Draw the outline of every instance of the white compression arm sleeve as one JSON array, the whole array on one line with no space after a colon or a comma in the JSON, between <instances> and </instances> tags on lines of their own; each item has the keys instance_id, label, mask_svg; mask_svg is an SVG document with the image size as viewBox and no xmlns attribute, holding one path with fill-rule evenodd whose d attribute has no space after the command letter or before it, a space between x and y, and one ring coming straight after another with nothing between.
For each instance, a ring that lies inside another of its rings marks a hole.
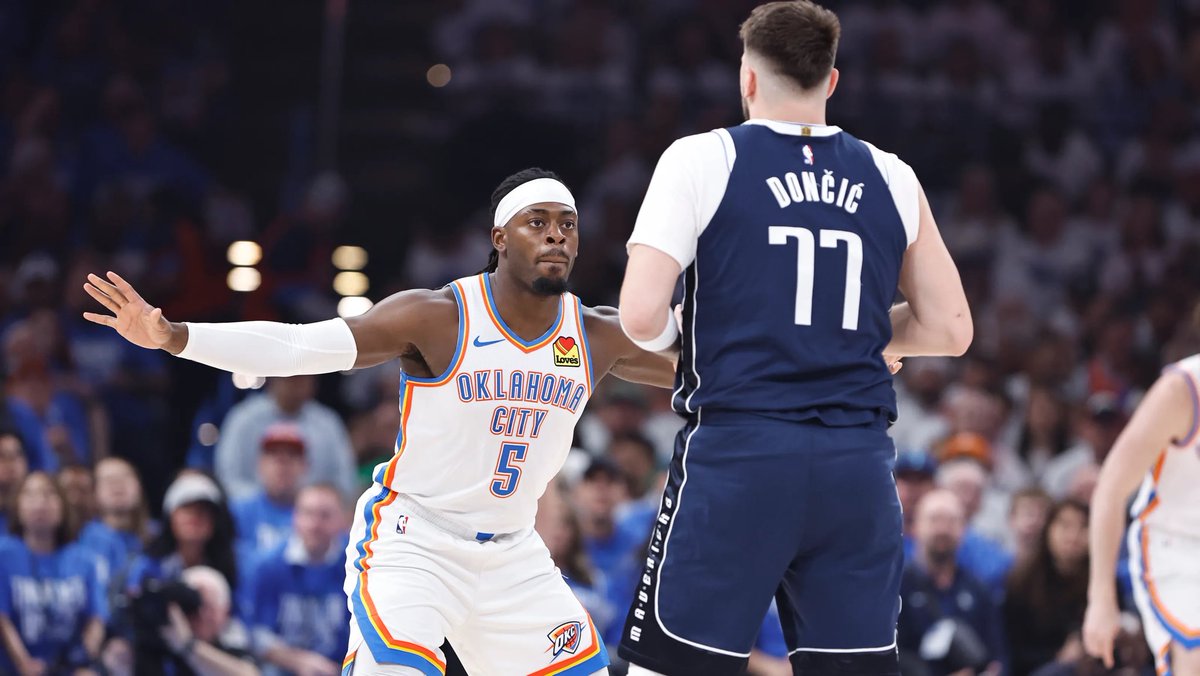
<instances>
[{"instance_id":1,"label":"white compression arm sleeve","mask_svg":"<svg viewBox=\"0 0 1200 676\"><path fill-rule=\"evenodd\" d=\"M345 321L339 318L310 324L290 324L260 321L209 324L205 323L188 323L188 340L179 357L231 372L258 377L280 377L337 372L352 369L357 358L357 347L352 333Z\"/></svg>"}]
</instances>

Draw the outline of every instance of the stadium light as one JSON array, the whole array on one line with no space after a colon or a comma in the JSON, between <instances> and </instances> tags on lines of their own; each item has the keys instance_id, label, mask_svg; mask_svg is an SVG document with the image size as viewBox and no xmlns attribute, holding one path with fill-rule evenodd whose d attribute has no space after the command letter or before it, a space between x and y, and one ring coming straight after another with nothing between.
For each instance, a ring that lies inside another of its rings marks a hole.
<instances>
[{"instance_id":1,"label":"stadium light","mask_svg":"<svg viewBox=\"0 0 1200 676\"><path fill-rule=\"evenodd\" d=\"M334 277L333 284L333 288L335 292L342 296L360 296L366 293L369 288L369 281L367 276L361 272L353 271L345 271L339 273Z\"/></svg>"},{"instance_id":2,"label":"stadium light","mask_svg":"<svg viewBox=\"0 0 1200 676\"><path fill-rule=\"evenodd\" d=\"M261 285L261 274L257 269L250 267L235 267L227 274L227 284L230 289L237 292L250 292L255 290Z\"/></svg>"},{"instance_id":3,"label":"stadium light","mask_svg":"<svg viewBox=\"0 0 1200 676\"><path fill-rule=\"evenodd\" d=\"M368 254L364 248L357 246L349 246L346 245L335 248L332 255L332 261L335 267L340 270L351 270L349 271L361 270L365 267L368 261Z\"/></svg>"},{"instance_id":4,"label":"stadium light","mask_svg":"<svg viewBox=\"0 0 1200 676\"><path fill-rule=\"evenodd\" d=\"M218 427L212 423L202 423L197 430L197 439L201 445L208 447L215 445L219 440L220 435Z\"/></svg>"},{"instance_id":5,"label":"stadium light","mask_svg":"<svg viewBox=\"0 0 1200 676\"><path fill-rule=\"evenodd\" d=\"M438 63L432 66L427 72L427 80L430 85L436 88L440 88L446 86L450 81L452 77L452 72L448 65Z\"/></svg>"},{"instance_id":6,"label":"stadium light","mask_svg":"<svg viewBox=\"0 0 1200 676\"><path fill-rule=\"evenodd\" d=\"M337 312L339 317L346 318L360 315L370 310L373 305L372 301L366 297L358 296L348 296L342 298L337 305Z\"/></svg>"},{"instance_id":7,"label":"stadium light","mask_svg":"<svg viewBox=\"0 0 1200 676\"><path fill-rule=\"evenodd\" d=\"M234 266L253 266L258 264L262 258L262 251L261 247L257 242L243 240L232 242L227 249L227 259L230 264Z\"/></svg>"}]
</instances>

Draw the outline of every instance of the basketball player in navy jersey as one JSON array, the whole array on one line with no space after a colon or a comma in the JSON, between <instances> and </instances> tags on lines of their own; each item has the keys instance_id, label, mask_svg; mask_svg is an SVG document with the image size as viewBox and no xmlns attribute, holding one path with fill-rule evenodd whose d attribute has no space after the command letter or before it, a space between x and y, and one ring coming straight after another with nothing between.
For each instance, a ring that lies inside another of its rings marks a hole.
<instances>
[{"instance_id":1,"label":"basketball player in navy jersey","mask_svg":"<svg viewBox=\"0 0 1200 676\"><path fill-rule=\"evenodd\" d=\"M689 419L681 431L638 591L627 618L619 653L634 665L629 674L712 675L741 673L771 599L776 597L795 674L897 674L896 629L902 561L901 512L891 471L896 451L886 432L897 413L891 375L883 356L962 355L974 333L962 285L913 171L897 158L826 123L825 104L839 81L833 64L841 27L835 14L810 1L762 4L742 25L741 93L748 123L677 140L660 159L629 243L629 259L620 299L620 320L629 337L648 351L670 348L679 336L668 306L678 275L685 271L682 343L673 407ZM908 303L891 307L898 288Z\"/></svg>"},{"instance_id":2,"label":"basketball player in navy jersey","mask_svg":"<svg viewBox=\"0 0 1200 676\"><path fill-rule=\"evenodd\" d=\"M598 379L611 372L624 379L667 387L674 377L675 357L640 350L622 333L615 308L587 308L565 288L580 243L574 197L553 173L531 168L505 179L492 196L492 257L484 273L461 279L437 290L413 289L387 297L362 316L301 325L260 322L189 324L169 322L118 274L90 275L85 290L112 314L84 313L86 319L113 328L131 342L236 373L270 376L329 373L400 359L400 427L394 457L376 468L373 485L360 499L347 553L345 586L353 619L342 675L437 676L446 670L439 646L448 637L465 667L473 674L532 674L536 676L595 676L607 673L608 655L596 627L564 581L532 526L537 500L564 463L579 416Z\"/></svg>"}]
</instances>

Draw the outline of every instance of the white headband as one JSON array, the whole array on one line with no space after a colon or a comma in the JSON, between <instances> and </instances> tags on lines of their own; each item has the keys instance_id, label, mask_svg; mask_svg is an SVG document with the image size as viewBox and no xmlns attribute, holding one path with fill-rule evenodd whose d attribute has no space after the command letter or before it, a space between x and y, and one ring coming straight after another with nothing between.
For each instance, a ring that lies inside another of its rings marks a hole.
<instances>
[{"instance_id":1,"label":"white headband","mask_svg":"<svg viewBox=\"0 0 1200 676\"><path fill-rule=\"evenodd\" d=\"M504 227L507 222L519 212L533 204L547 202L560 203L575 209L575 202L572 195L565 185L558 181L550 178L539 178L524 183L512 190L500 202L495 212L494 227Z\"/></svg>"}]
</instances>

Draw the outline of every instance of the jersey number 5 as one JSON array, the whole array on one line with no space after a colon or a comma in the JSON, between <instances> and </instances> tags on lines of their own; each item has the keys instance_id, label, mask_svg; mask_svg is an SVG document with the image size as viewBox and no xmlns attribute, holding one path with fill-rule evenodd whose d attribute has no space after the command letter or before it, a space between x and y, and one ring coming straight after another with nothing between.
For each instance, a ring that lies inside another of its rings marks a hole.
<instances>
[{"instance_id":1,"label":"jersey number 5","mask_svg":"<svg viewBox=\"0 0 1200 676\"><path fill-rule=\"evenodd\" d=\"M516 491L522 472L521 467L517 465L525 460L528 449L528 443L520 443L506 442L502 445L493 481L490 485L490 492L497 497L506 498L512 495Z\"/></svg>"},{"instance_id":2,"label":"jersey number 5","mask_svg":"<svg viewBox=\"0 0 1200 676\"><path fill-rule=\"evenodd\" d=\"M812 325L812 314L816 242L813 232L803 227L779 226L769 226L768 231L769 245L786 245L791 237L798 243L797 274L797 287L795 303L795 325ZM821 248L837 249L839 242L845 242L847 249L847 261L843 307L842 329L857 331L860 303L863 250L861 238L855 233L839 230L819 230L819 243Z\"/></svg>"}]
</instances>

